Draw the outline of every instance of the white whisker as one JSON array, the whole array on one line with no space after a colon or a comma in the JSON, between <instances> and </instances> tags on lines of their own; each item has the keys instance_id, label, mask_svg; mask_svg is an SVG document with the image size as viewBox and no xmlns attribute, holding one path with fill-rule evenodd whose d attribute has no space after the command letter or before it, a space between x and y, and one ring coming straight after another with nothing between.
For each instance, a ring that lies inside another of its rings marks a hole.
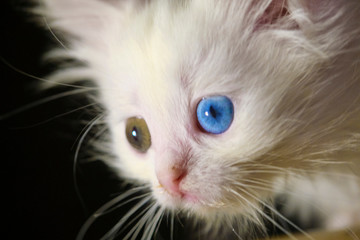
<instances>
[{"instance_id":1,"label":"white whisker","mask_svg":"<svg viewBox=\"0 0 360 240\"><path fill-rule=\"evenodd\" d=\"M162 222L163 217L165 212L165 209L161 207L160 207L159 211L161 214L159 218L156 222L156 224L155 222L156 228L154 232L153 236L156 236L159 230L160 226Z\"/></svg>"},{"instance_id":2,"label":"white whisker","mask_svg":"<svg viewBox=\"0 0 360 240\"><path fill-rule=\"evenodd\" d=\"M43 20L47 28L51 34L55 39L64 49L68 50L68 48L64 45L62 41L60 41L60 40L52 30L49 24L48 23L46 18L44 17L43 16Z\"/></svg>"},{"instance_id":3,"label":"white whisker","mask_svg":"<svg viewBox=\"0 0 360 240\"><path fill-rule=\"evenodd\" d=\"M98 90L98 88L94 87L88 87L81 85L69 84L61 82L54 81L36 76L25 72L19 69L12 65L0 56L1 61L5 64L10 68L19 73L27 77L44 82L50 84L61 86L71 87L75 88L91 90Z\"/></svg>"},{"instance_id":4,"label":"white whisker","mask_svg":"<svg viewBox=\"0 0 360 240\"><path fill-rule=\"evenodd\" d=\"M23 129L32 128L43 125L44 124L48 123L58 118L60 118L64 116L69 115L80 110L81 110L97 105L97 103L91 103L84 106L80 107L79 107L75 109L57 115L49 118L49 119L39 122L35 124L26 126L19 127L13 128L16 129Z\"/></svg>"},{"instance_id":5,"label":"white whisker","mask_svg":"<svg viewBox=\"0 0 360 240\"><path fill-rule=\"evenodd\" d=\"M232 226L230 226L232 230L232 231L239 240L243 240L243 238L241 238L241 237L235 230Z\"/></svg>"},{"instance_id":6,"label":"white whisker","mask_svg":"<svg viewBox=\"0 0 360 240\"><path fill-rule=\"evenodd\" d=\"M124 199L144 189L143 187L138 187L129 190L114 198L109 201L103 205L91 215L81 228L76 238L78 240L82 240L86 234L91 225L95 222L98 217L104 215L104 212L114 205L118 203Z\"/></svg>"},{"instance_id":7,"label":"white whisker","mask_svg":"<svg viewBox=\"0 0 360 240\"><path fill-rule=\"evenodd\" d=\"M141 212L134 216L132 218L118 233L119 234L123 233L123 231L124 231L137 220L141 217L143 217L145 214L155 203L154 202L150 204L141 211ZM132 232L134 232L135 231L137 227L134 227L137 225L133 226L131 230L127 233L127 235L131 236ZM125 240L127 238L123 239Z\"/></svg>"},{"instance_id":8,"label":"white whisker","mask_svg":"<svg viewBox=\"0 0 360 240\"><path fill-rule=\"evenodd\" d=\"M92 137L88 142L89 145L95 144L93 143L99 138L108 130L108 126L106 124L105 126L98 130Z\"/></svg>"},{"instance_id":9,"label":"white whisker","mask_svg":"<svg viewBox=\"0 0 360 240\"><path fill-rule=\"evenodd\" d=\"M73 170L73 178L75 190L80 201L85 211L86 211L84 202L81 195L77 181L76 172L78 160L78 158L81 146L85 138L92 128L96 123L98 121L103 117L103 115L99 115L90 121L85 131L82 135L78 143L75 153L74 157Z\"/></svg>"},{"instance_id":10,"label":"white whisker","mask_svg":"<svg viewBox=\"0 0 360 240\"><path fill-rule=\"evenodd\" d=\"M10 112L4 114L0 116L0 120L3 120L23 112L43 104L59 99L65 97L75 95L80 93L84 93L89 91L93 89L76 89L74 90L68 91L53 95L44 98L27 104Z\"/></svg>"},{"instance_id":11,"label":"white whisker","mask_svg":"<svg viewBox=\"0 0 360 240\"><path fill-rule=\"evenodd\" d=\"M141 240L151 240L151 237L154 236L155 232L155 229L158 224L160 219L163 214L163 209L158 207L158 205L156 205L156 207L154 210L153 214L152 215L153 217L150 222L150 216L148 219L143 236L142 236ZM155 213L156 211L156 215Z\"/></svg>"},{"instance_id":12,"label":"white whisker","mask_svg":"<svg viewBox=\"0 0 360 240\"><path fill-rule=\"evenodd\" d=\"M171 217L170 222L170 240L173 240L174 234L174 219L175 221L174 213L172 210L170 213L170 219Z\"/></svg>"},{"instance_id":13,"label":"white whisker","mask_svg":"<svg viewBox=\"0 0 360 240\"><path fill-rule=\"evenodd\" d=\"M271 212L275 214L287 223L293 227L305 236L310 239L315 240L309 234L295 224L284 216L278 211L274 208L260 199L254 195L250 193L251 192L244 189L242 189L240 190L252 197L257 201L261 203L263 205L267 207Z\"/></svg>"},{"instance_id":14,"label":"white whisker","mask_svg":"<svg viewBox=\"0 0 360 240\"><path fill-rule=\"evenodd\" d=\"M111 239L118 231L128 219L131 216L145 204L150 201L152 197L150 196L148 197L147 197L142 200L133 207L122 217L120 221L111 228L101 239L103 240L107 239Z\"/></svg>"},{"instance_id":15,"label":"white whisker","mask_svg":"<svg viewBox=\"0 0 360 240\"><path fill-rule=\"evenodd\" d=\"M132 227L132 228L127 234L124 238L124 240L126 240L130 238L131 236L131 239L135 239L143 228L148 219L154 215L154 211L156 210L157 206L155 202L153 202L148 208L147 206L147 210L145 214L141 216L141 218L137 223L137 224Z\"/></svg>"},{"instance_id":16,"label":"white whisker","mask_svg":"<svg viewBox=\"0 0 360 240\"><path fill-rule=\"evenodd\" d=\"M237 186L247 188L256 189L265 191L269 191L273 190L273 186L270 185L270 183L268 187L264 187L253 185L237 182L236 182L231 183L235 186ZM246 180L247 179L243 180L246 181Z\"/></svg>"},{"instance_id":17,"label":"white whisker","mask_svg":"<svg viewBox=\"0 0 360 240\"><path fill-rule=\"evenodd\" d=\"M138 195L134 197L132 197L132 198L122 202L122 203L110 208L103 213L104 214L106 214L115 210L125 205L138 199L142 199L143 198L148 197L152 194L150 193L146 193L144 194ZM135 192L138 192L140 190L144 190L141 188L140 189Z\"/></svg>"},{"instance_id":18,"label":"white whisker","mask_svg":"<svg viewBox=\"0 0 360 240\"><path fill-rule=\"evenodd\" d=\"M232 189L229 189L229 191L233 193L233 194L237 196L244 201L254 209L262 216L265 218L275 226L278 228L290 238L294 240L296 240L296 236L295 238L289 231L284 228L279 224L271 218L268 216L260 209L252 203L245 197L244 197L239 193Z\"/></svg>"},{"instance_id":19,"label":"white whisker","mask_svg":"<svg viewBox=\"0 0 360 240\"><path fill-rule=\"evenodd\" d=\"M123 193L116 197L112 199L108 202L105 204L94 213L94 217L98 217L102 215L106 214L126 204L139 198L139 196L136 196L120 204L117 204L121 201L122 201L132 195L139 192L144 190L148 188L146 187L141 186L139 187L132 188ZM149 195L149 192L148 194L144 194L140 196L141 197L143 197ZM112 208L115 204L116 206Z\"/></svg>"},{"instance_id":20,"label":"white whisker","mask_svg":"<svg viewBox=\"0 0 360 240\"><path fill-rule=\"evenodd\" d=\"M353 240L360 240L360 235L358 235L355 231L348 227L347 229L346 227L346 230Z\"/></svg>"},{"instance_id":21,"label":"white whisker","mask_svg":"<svg viewBox=\"0 0 360 240\"><path fill-rule=\"evenodd\" d=\"M71 148L72 150L75 147L77 142L81 140L81 138L85 137L84 136L84 133L87 132L87 133L91 130L87 127L90 125L93 127L94 126L101 121L101 119L105 117L105 115L104 113L98 116L102 116L100 117L96 117L92 120L91 120L88 122L86 124L82 129L74 141L74 143ZM96 121L93 120L95 119ZM86 133L85 136L87 135Z\"/></svg>"}]
</instances>

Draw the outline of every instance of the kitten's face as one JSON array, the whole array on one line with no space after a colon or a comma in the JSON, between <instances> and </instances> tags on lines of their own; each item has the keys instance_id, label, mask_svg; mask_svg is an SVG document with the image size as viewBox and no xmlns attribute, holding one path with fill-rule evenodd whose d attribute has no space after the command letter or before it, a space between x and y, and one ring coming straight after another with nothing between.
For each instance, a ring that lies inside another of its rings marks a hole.
<instances>
[{"instance_id":1,"label":"kitten's face","mask_svg":"<svg viewBox=\"0 0 360 240\"><path fill-rule=\"evenodd\" d=\"M183 207L197 211L203 211L220 207L230 200L226 198L228 188L234 188L228 180L243 176L236 167L236 162L245 161L235 149L241 145L241 139L234 137L239 124L241 113L239 106L240 98L236 93L237 89L232 90L236 75L222 83L221 75L214 72L201 73L207 64L202 62L192 64L188 61L201 61L192 57L202 58L186 49L175 50L179 46L174 41L164 40L162 35L148 36L146 42L139 40L134 49L130 47L125 55L130 56L134 53L136 48L142 49L141 53L130 60L126 58L125 66L127 77L135 84L126 85L126 108L118 107L124 105L123 98L117 102L110 98L108 104L113 105L109 108L111 125L113 130L114 149L119 157L121 168L128 177L141 180L150 184L156 199L169 208ZM199 127L196 112L199 102L205 97L211 97L215 95L223 95L231 99L235 109L235 115L229 128L223 134L214 134L208 133ZM131 117L139 117L145 120L151 139L151 145L144 151L139 150L129 142L126 132L126 125ZM105 93L104 98L115 95ZM119 91L123 92L123 87L119 86ZM134 36L129 40L133 42ZM204 58L202 61L210 61ZM183 55L178 54L183 51Z\"/></svg>"},{"instance_id":2,"label":"kitten's face","mask_svg":"<svg viewBox=\"0 0 360 240\"><path fill-rule=\"evenodd\" d=\"M271 162L274 158L264 155L282 140L281 129L276 122L276 106L280 100L275 92L286 92L293 79L289 79L289 67L295 67L295 60L278 54L285 46L276 45L276 41L268 44L269 33L253 32L251 37L236 29L227 30L228 26L222 26L225 13L220 11L220 17L207 16L205 5L193 3L193 8L172 9L168 6L155 5L153 11L159 14L154 20L145 13L138 15L139 20L122 29L123 36L120 41L116 35L109 35L107 41L114 42L108 46L108 58L99 69L107 75L101 75L102 96L109 113L110 128L112 132L115 152L118 157L118 164L126 176L150 184L154 196L162 204L170 208L184 208L206 215L216 212L231 214L243 213L260 196L265 197L273 189L257 187L264 183L258 181L259 177L271 186L281 172L276 170L277 164ZM200 127L196 112L200 100L214 96L225 96L232 102L234 109L233 120L228 128L222 134L213 134L205 131ZM127 122L134 117L143 118L151 138L151 144L146 151L139 150L130 143L126 131ZM278 66L284 60L288 65L282 70ZM164 13L158 12L162 7L169 8ZM288 162L280 166L286 169ZM201 29L203 25L207 25L206 29ZM275 62L270 61L275 58L279 59ZM257 53L263 49L264 54ZM152 20L157 23L149 24ZM270 53L267 48L273 49Z\"/></svg>"},{"instance_id":3,"label":"kitten's face","mask_svg":"<svg viewBox=\"0 0 360 240\"><path fill-rule=\"evenodd\" d=\"M320 12L322 0L313 6L303 1L286 1L287 11L277 9L283 1L235 1L222 5L207 1L191 1L177 4L168 2L154 1L145 6L123 2L115 6L107 2L96 1L76 3L69 1L48 1L49 15L55 19L52 25L77 37L63 54L84 61L87 65L86 69L99 87L101 101L107 110L107 117L112 137L112 148L117 158L113 164L127 177L149 184L157 201L169 208L185 208L205 217L214 213L230 214L251 211L261 199L266 198L276 187L277 181L288 173L289 169L307 169L323 150L327 148L332 130L331 121L343 113L344 108L353 98L357 88L344 94L350 85L345 80L341 87L333 77L339 68L344 75L352 71L346 64L330 66L328 59L339 46L342 32L333 32L327 42L319 44L324 38L322 29L314 27L321 17L317 18L310 14L329 16ZM221 96L229 99L233 107L230 124L220 133L211 133L202 126L197 113L201 100ZM66 11L82 8L82 18L75 18ZM337 98L327 99L328 91L339 90ZM290 15L300 9L309 15ZM325 23L326 31L331 28ZM90 19L89 25L83 20Z\"/></svg>"}]
</instances>

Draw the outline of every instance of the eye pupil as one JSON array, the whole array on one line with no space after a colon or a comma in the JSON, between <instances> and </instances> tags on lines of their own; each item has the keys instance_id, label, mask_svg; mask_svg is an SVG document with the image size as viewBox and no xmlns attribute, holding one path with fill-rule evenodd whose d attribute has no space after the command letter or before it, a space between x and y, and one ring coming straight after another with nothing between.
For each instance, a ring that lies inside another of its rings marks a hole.
<instances>
[{"instance_id":1,"label":"eye pupil","mask_svg":"<svg viewBox=\"0 0 360 240\"><path fill-rule=\"evenodd\" d=\"M213 118L216 118L217 114L216 111L213 106L210 106L210 113Z\"/></svg>"},{"instance_id":2,"label":"eye pupil","mask_svg":"<svg viewBox=\"0 0 360 240\"><path fill-rule=\"evenodd\" d=\"M211 96L213 97L204 98L200 101L197 107L197 119L200 126L204 131L210 133L215 134L219 134L225 132L230 126L232 122L234 113L234 109L232 101L228 97L224 96Z\"/></svg>"}]
</instances>

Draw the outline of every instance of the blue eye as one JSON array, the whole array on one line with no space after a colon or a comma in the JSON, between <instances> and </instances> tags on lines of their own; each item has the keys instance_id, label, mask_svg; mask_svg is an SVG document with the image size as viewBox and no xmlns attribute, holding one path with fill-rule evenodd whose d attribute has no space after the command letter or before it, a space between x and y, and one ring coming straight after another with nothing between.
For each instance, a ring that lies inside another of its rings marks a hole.
<instances>
[{"instance_id":1,"label":"blue eye","mask_svg":"<svg viewBox=\"0 0 360 240\"><path fill-rule=\"evenodd\" d=\"M225 132L230 126L232 122L234 113L234 109L232 101L228 97L224 96L211 96L213 97L204 98L200 101L197 107L197 118L198 122L203 129L205 131L209 133L215 134L219 134Z\"/></svg>"}]
</instances>

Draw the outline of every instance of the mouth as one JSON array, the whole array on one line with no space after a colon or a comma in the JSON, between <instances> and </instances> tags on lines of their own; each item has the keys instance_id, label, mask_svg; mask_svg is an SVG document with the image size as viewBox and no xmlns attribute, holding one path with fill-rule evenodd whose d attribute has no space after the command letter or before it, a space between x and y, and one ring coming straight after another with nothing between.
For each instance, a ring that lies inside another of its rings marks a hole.
<instances>
[{"instance_id":1,"label":"mouth","mask_svg":"<svg viewBox=\"0 0 360 240\"><path fill-rule=\"evenodd\" d=\"M173 201L184 204L201 204L199 197L194 194L187 191L182 190L180 187L176 189L176 191L166 188L160 183L156 187L160 193L161 195L165 195L169 198L174 200Z\"/></svg>"},{"instance_id":2,"label":"mouth","mask_svg":"<svg viewBox=\"0 0 360 240\"><path fill-rule=\"evenodd\" d=\"M199 218L207 219L211 219L219 216L223 216L224 210L230 214L234 214L239 212L221 198L217 198L213 195L203 193L196 191L189 191L181 190L177 192L172 192L160 184L155 184L157 185L153 185L153 194L158 203L170 211L174 211L181 214L186 214L186 216L195 216Z\"/></svg>"}]
</instances>

